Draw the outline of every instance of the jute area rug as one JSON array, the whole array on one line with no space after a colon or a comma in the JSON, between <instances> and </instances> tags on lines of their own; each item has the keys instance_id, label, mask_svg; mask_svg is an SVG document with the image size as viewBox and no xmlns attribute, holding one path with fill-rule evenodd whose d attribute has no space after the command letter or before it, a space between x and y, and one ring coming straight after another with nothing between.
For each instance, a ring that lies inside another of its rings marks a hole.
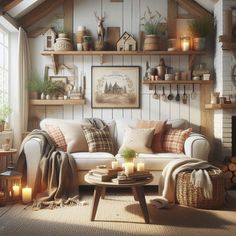
<instances>
[{"instance_id":1,"label":"jute area rug","mask_svg":"<svg viewBox=\"0 0 236 236\"><path fill-rule=\"evenodd\" d=\"M17 236L58 235L71 235L88 236L99 235L103 236L112 235L146 235L181 236L203 236L207 235L220 236L226 235L231 236L236 235L236 191L229 194L228 200L223 209L217 210L202 210L176 205L174 208L166 210L162 209L157 209L148 202L153 198L158 194L151 187L145 189L147 203L150 216L151 224L145 224L142 215L139 205L133 198L129 189L125 190L121 190L109 189L105 199L100 201L95 221L91 223L90 218L93 188L80 189L81 200L87 200L89 205L58 208L53 210L45 209L33 212L31 208L21 204L8 205L0 208L0 235L4 236L11 235Z\"/></svg>"}]
</instances>

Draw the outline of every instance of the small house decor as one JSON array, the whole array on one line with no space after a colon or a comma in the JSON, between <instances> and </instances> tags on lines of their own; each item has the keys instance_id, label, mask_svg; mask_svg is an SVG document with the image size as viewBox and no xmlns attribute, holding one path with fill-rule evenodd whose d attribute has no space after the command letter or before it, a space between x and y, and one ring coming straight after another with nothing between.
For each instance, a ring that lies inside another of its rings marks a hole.
<instances>
[{"instance_id":1,"label":"small house decor","mask_svg":"<svg viewBox=\"0 0 236 236\"><path fill-rule=\"evenodd\" d=\"M136 51L136 43L137 45L136 41L132 35L126 32L124 32L122 36L120 38L117 43L117 51Z\"/></svg>"},{"instance_id":2,"label":"small house decor","mask_svg":"<svg viewBox=\"0 0 236 236\"><path fill-rule=\"evenodd\" d=\"M9 169L2 173L0 173L0 191L3 196L5 196L7 202L10 202L19 200L21 195L21 182L22 174L14 170L14 169L13 165L12 165L7 168Z\"/></svg>"},{"instance_id":3,"label":"small house decor","mask_svg":"<svg viewBox=\"0 0 236 236\"><path fill-rule=\"evenodd\" d=\"M49 28L44 35L44 45L45 43L44 49L50 51L54 50L54 45L56 37L56 32L51 28Z\"/></svg>"}]
</instances>

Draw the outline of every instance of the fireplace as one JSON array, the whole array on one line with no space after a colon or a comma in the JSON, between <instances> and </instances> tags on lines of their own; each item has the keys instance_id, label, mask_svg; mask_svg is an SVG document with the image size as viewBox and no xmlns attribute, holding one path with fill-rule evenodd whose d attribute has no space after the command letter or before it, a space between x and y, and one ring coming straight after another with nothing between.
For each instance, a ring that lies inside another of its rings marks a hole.
<instances>
[{"instance_id":1,"label":"fireplace","mask_svg":"<svg viewBox=\"0 0 236 236\"><path fill-rule=\"evenodd\" d=\"M231 130L232 134L232 156L236 156L236 116L232 116L232 132Z\"/></svg>"}]
</instances>

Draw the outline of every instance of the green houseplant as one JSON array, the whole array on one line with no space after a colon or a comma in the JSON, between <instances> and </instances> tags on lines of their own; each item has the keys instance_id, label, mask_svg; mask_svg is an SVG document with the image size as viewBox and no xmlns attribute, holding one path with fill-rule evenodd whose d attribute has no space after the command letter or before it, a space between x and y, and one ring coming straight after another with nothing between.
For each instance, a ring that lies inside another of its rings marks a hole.
<instances>
[{"instance_id":1,"label":"green houseplant","mask_svg":"<svg viewBox=\"0 0 236 236\"><path fill-rule=\"evenodd\" d=\"M12 111L12 110L8 104L6 103L4 103L0 108L0 131L1 133L4 129L4 126L6 121L8 117Z\"/></svg>"},{"instance_id":2,"label":"green houseplant","mask_svg":"<svg viewBox=\"0 0 236 236\"><path fill-rule=\"evenodd\" d=\"M50 96L55 96L55 97L64 93L65 89L64 91L64 83L60 81L45 80L43 83L43 93L46 95L48 95L47 99L49 99L52 97Z\"/></svg>"},{"instance_id":3,"label":"green houseplant","mask_svg":"<svg viewBox=\"0 0 236 236\"><path fill-rule=\"evenodd\" d=\"M38 77L37 76L33 77L30 81L29 79L28 85L28 88L30 92L30 97L33 99L39 99L40 95L43 91L43 85L44 81Z\"/></svg>"},{"instance_id":4,"label":"green houseplant","mask_svg":"<svg viewBox=\"0 0 236 236\"><path fill-rule=\"evenodd\" d=\"M144 16L140 18L141 24L141 28L142 26L145 36L143 50L159 50L160 48L160 41L159 37L164 34L164 33L166 30L166 24L165 26L166 19L157 11L152 12L149 7L147 7L147 11L145 11Z\"/></svg>"},{"instance_id":5,"label":"green houseplant","mask_svg":"<svg viewBox=\"0 0 236 236\"><path fill-rule=\"evenodd\" d=\"M124 159L126 162L130 162L131 161L135 158L136 158L136 154L135 150L128 148L126 148L122 150L121 155Z\"/></svg>"},{"instance_id":6,"label":"green houseplant","mask_svg":"<svg viewBox=\"0 0 236 236\"><path fill-rule=\"evenodd\" d=\"M214 32L215 26L215 20L213 16L210 16L206 17L196 18L189 22L188 25L189 31L190 31L193 38L193 49L196 50L204 50L206 45L206 39L208 36L209 35Z\"/></svg>"}]
</instances>

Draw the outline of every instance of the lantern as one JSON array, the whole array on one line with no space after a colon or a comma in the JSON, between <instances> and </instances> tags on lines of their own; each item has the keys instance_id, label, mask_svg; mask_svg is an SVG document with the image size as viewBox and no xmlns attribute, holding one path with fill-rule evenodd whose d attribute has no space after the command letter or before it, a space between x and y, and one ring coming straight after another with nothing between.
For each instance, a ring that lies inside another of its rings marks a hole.
<instances>
[{"instance_id":1,"label":"lantern","mask_svg":"<svg viewBox=\"0 0 236 236\"><path fill-rule=\"evenodd\" d=\"M5 196L7 202L17 201L20 200L21 194L21 182L22 174L16 171L15 171L13 166L9 166L7 170L4 172L0 173L0 193Z\"/></svg>"}]
</instances>

